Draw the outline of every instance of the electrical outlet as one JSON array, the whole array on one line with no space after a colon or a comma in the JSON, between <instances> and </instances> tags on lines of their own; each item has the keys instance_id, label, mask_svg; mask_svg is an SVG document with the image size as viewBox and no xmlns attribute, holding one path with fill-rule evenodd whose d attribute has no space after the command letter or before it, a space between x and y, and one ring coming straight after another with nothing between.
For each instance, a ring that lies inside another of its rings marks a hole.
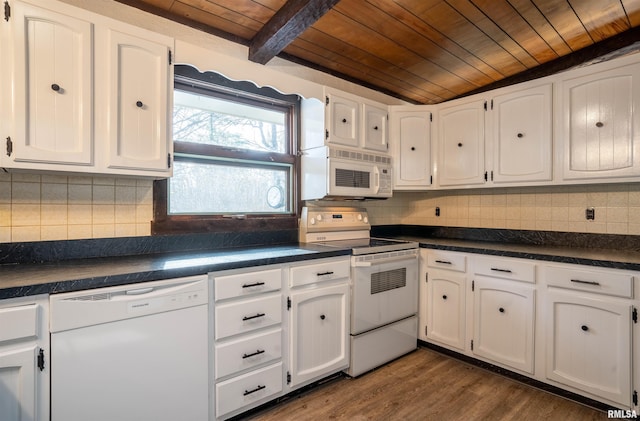
<instances>
[{"instance_id":1,"label":"electrical outlet","mask_svg":"<svg viewBox=\"0 0 640 421\"><path fill-rule=\"evenodd\" d=\"M587 220L595 220L595 208L587 208L585 211L585 216Z\"/></svg>"},{"instance_id":2,"label":"electrical outlet","mask_svg":"<svg viewBox=\"0 0 640 421\"><path fill-rule=\"evenodd\" d=\"M435 216L438 217L440 216L440 209L441 208L437 207L435 209Z\"/></svg>"}]
</instances>

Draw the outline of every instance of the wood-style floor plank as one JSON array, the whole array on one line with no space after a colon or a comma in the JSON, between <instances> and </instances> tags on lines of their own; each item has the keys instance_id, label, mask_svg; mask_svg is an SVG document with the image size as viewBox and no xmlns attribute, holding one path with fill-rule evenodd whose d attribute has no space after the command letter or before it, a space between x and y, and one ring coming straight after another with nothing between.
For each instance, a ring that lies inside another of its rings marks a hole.
<instances>
[{"instance_id":1,"label":"wood-style floor plank","mask_svg":"<svg viewBox=\"0 0 640 421\"><path fill-rule=\"evenodd\" d=\"M354 421L367 420L437 421L472 420L536 420L586 421L607 419L606 413L582 405L534 388L422 347L411 354L355 379L340 378L246 418L255 421L272 421L295 420L299 421L344 420Z\"/></svg>"}]
</instances>

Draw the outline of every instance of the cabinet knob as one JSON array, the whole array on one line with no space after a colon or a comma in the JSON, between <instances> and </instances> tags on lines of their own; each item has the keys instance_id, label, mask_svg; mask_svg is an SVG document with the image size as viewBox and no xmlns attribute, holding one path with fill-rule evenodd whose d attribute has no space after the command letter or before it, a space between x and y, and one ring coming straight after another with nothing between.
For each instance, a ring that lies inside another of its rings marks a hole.
<instances>
[{"instance_id":1,"label":"cabinet knob","mask_svg":"<svg viewBox=\"0 0 640 421\"><path fill-rule=\"evenodd\" d=\"M462 147L463 145L460 141L457 145L458 147Z\"/></svg>"},{"instance_id":2,"label":"cabinet knob","mask_svg":"<svg viewBox=\"0 0 640 421\"><path fill-rule=\"evenodd\" d=\"M61 87L57 84L55 84L55 83L51 85L51 89L56 92L60 92L61 91Z\"/></svg>"},{"instance_id":3,"label":"cabinet knob","mask_svg":"<svg viewBox=\"0 0 640 421\"><path fill-rule=\"evenodd\" d=\"M415 147L411 147L411 150L414 151L415 151L416 148Z\"/></svg>"},{"instance_id":4,"label":"cabinet knob","mask_svg":"<svg viewBox=\"0 0 640 421\"><path fill-rule=\"evenodd\" d=\"M378 130L378 126L374 126L373 129L377 131Z\"/></svg>"},{"instance_id":5,"label":"cabinet knob","mask_svg":"<svg viewBox=\"0 0 640 421\"><path fill-rule=\"evenodd\" d=\"M321 320L325 320L326 317L323 313L321 316L320 314L320 318Z\"/></svg>"},{"instance_id":6,"label":"cabinet knob","mask_svg":"<svg viewBox=\"0 0 640 421\"><path fill-rule=\"evenodd\" d=\"M522 133L517 133L517 137L519 138L523 138L524 136L524 134Z\"/></svg>"},{"instance_id":7,"label":"cabinet knob","mask_svg":"<svg viewBox=\"0 0 640 421\"><path fill-rule=\"evenodd\" d=\"M442 297L444 301L445 300L447 299L447 295L443 295Z\"/></svg>"},{"instance_id":8,"label":"cabinet knob","mask_svg":"<svg viewBox=\"0 0 640 421\"><path fill-rule=\"evenodd\" d=\"M594 125L596 125L596 127L600 128L604 126L605 125L601 122L598 122Z\"/></svg>"},{"instance_id":9,"label":"cabinet knob","mask_svg":"<svg viewBox=\"0 0 640 421\"><path fill-rule=\"evenodd\" d=\"M500 313L504 313L505 311L505 309L501 307L500 306L499 311Z\"/></svg>"},{"instance_id":10,"label":"cabinet knob","mask_svg":"<svg viewBox=\"0 0 640 421\"><path fill-rule=\"evenodd\" d=\"M586 332L587 331L589 330L589 327L585 325L583 325L582 324L581 329Z\"/></svg>"},{"instance_id":11,"label":"cabinet knob","mask_svg":"<svg viewBox=\"0 0 640 421\"><path fill-rule=\"evenodd\" d=\"M138 108L142 108L144 105L142 101L138 101L137 100L136 105Z\"/></svg>"},{"instance_id":12,"label":"cabinet knob","mask_svg":"<svg viewBox=\"0 0 640 421\"><path fill-rule=\"evenodd\" d=\"M343 118L342 121L342 123L347 123L347 119L345 118Z\"/></svg>"}]
</instances>

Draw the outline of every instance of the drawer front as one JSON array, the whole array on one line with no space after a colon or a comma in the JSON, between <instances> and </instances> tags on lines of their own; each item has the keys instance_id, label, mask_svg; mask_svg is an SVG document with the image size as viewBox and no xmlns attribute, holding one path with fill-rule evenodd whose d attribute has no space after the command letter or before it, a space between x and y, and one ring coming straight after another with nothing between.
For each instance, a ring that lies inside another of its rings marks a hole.
<instances>
[{"instance_id":1,"label":"drawer front","mask_svg":"<svg viewBox=\"0 0 640 421\"><path fill-rule=\"evenodd\" d=\"M477 257L474 261L474 271L476 274L488 276L495 278L502 278L531 283L535 283L535 272L536 264L507 258Z\"/></svg>"},{"instance_id":2,"label":"drawer front","mask_svg":"<svg viewBox=\"0 0 640 421\"><path fill-rule=\"evenodd\" d=\"M290 270L290 286L297 286L310 284L318 282L327 281L337 279L349 278L350 274L350 259L344 259L346 260L324 262L305 265L303 266L292 267Z\"/></svg>"},{"instance_id":3,"label":"drawer front","mask_svg":"<svg viewBox=\"0 0 640 421\"><path fill-rule=\"evenodd\" d=\"M0 343L7 341L25 339L36 339L38 335L38 305L34 303L28 305L12 307L0 309Z\"/></svg>"},{"instance_id":4,"label":"drawer front","mask_svg":"<svg viewBox=\"0 0 640 421\"><path fill-rule=\"evenodd\" d=\"M215 338L218 339L242 333L253 331L265 327L281 324L282 306L281 294L278 293L232 302L215 305Z\"/></svg>"},{"instance_id":5,"label":"drawer front","mask_svg":"<svg viewBox=\"0 0 640 421\"><path fill-rule=\"evenodd\" d=\"M436 251L429 250L427 256L427 266L434 268L445 269L460 272L466 272L466 256L461 254L435 250Z\"/></svg>"},{"instance_id":6,"label":"drawer front","mask_svg":"<svg viewBox=\"0 0 640 421\"><path fill-rule=\"evenodd\" d=\"M584 268L552 267L547 267L545 272L547 284L551 286L591 292L609 295L629 298L633 298L633 276L629 274L619 273L614 270L593 270Z\"/></svg>"},{"instance_id":7,"label":"drawer front","mask_svg":"<svg viewBox=\"0 0 640 421\"><path fill-rule=\"evenodd\" d=\"M255 271L230 275L217 276L213 276L214 284L215 301L231 298L254 295L260 293L271 291L280 290L282 282L282 273L281 269L270 269L272 270Z\"/></svg>"},{"instance_id":8,"label":"drawer front","mask_svg":"<svg viewBox=\"0 0 640 421\"><path fill-rule=\"evenodd\" d=\"M274 331L261 333L248 336L243 336L236 340L215 345L215 377L218 379L236 373L273 361L280 359L282 354L282 330L278 329Z\"/></svg>"},{"instance_id":9,"label":"drawer front","mask_svg":"<svg viewBox=\"0 0 640 421\"><path fill-rule=\"evenodd\" d=\"M283 387L282 376L283 376L281 362L216 384L216 417L221 417L231 412L252 404L262 403L266 401L271 397L281 392Z\"/></svg>"}]
</instances>

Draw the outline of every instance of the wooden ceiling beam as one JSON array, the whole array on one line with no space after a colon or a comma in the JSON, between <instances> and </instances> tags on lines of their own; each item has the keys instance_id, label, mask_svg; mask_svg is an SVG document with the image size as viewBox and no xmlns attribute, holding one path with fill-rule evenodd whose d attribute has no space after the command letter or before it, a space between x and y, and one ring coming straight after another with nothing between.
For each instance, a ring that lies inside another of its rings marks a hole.
<instances>
[{"instance_id":1,"label":"wooden ceiling beam","mask_svg":"<svg viewBox=\"0 0 640 421\"><path fill-rule=\"evenodd\" d=\"M252 39L249 45L248 60L261 64L265 64L279 53L302 33L336 5L341 0L288 0L273 16Z\"/></svg>"}]
</instances>

